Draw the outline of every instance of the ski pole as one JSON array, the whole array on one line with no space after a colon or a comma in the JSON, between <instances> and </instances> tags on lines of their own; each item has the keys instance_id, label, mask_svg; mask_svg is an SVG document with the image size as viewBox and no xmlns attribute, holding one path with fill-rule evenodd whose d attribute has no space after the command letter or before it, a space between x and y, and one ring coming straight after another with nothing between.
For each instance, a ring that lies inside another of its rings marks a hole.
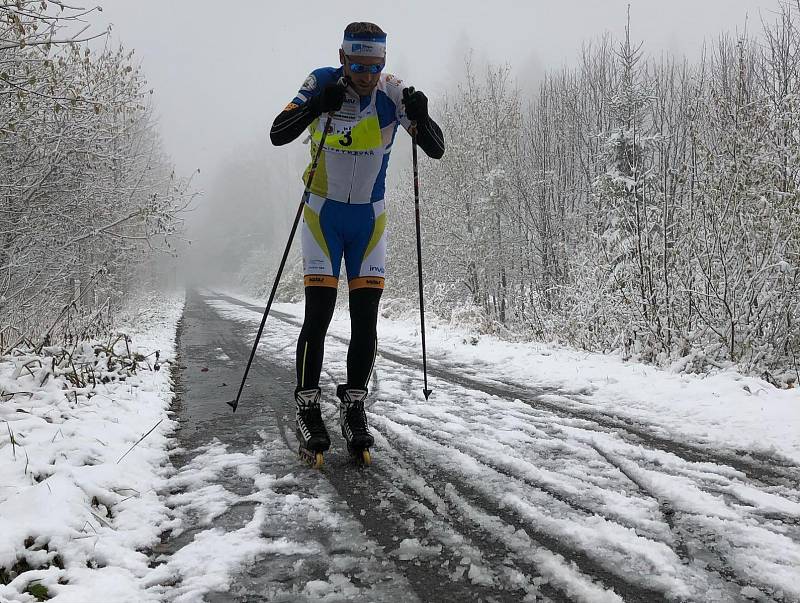
<instances>
[{"instance_id":1,"label":"ski pole","mask_svg":"<svg viewBox=\"0 0 800 603\"><path fill-rule=\"evenodd\" d=\"M427 360L426 347L425 324L423 282L420 220L419 195L418 156L416 138L417 134L416 123L414 123L412 130L412 151L413 177L415 205L416 239L417 247L418 279L420 303L421 329L421 336L423 360L423 366L424 386L423 393L427 401L433 390L428 389L427 374Z\"/></svg>"},{"instance_id":2,"label":"ski pole","mask_svg":"<svg viewBox=\"0 0 800 603\"><path fill-rule=\"evenodd\" d=\"M332 120L332 112L329 111L318 147L311 165L302 198L300 202L275 280L260 324L258 332L235 399L227 402L235 413L253 360L272 304L275 296L280 279L306 202L310 194L310 189L327 136ZM346 86L346 82L341 78L338 83Z\"/></svg>"}]
</instances>

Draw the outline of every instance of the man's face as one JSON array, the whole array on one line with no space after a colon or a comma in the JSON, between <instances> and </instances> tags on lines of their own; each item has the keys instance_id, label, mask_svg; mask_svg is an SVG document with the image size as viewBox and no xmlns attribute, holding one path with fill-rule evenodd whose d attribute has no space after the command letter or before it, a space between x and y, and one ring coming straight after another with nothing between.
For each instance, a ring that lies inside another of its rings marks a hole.
<instances>
[{"instance_id":1,"label":"man's face","mask_svg":"<svg viewBox=\"0 0 800 603\"><path fill-rule=\"evenodd\" d=\"M385 61L383 58L362 56L347 57L340 48L340 60L344 67L344 73L350 81L354 90L361 96L365 96L370 94L376 86L380 77L380 73L371 73L368 71L357 73L353 72L350 68L350 63L356 63L364 65L382 65Z\"/></svg>"}]
</instances>

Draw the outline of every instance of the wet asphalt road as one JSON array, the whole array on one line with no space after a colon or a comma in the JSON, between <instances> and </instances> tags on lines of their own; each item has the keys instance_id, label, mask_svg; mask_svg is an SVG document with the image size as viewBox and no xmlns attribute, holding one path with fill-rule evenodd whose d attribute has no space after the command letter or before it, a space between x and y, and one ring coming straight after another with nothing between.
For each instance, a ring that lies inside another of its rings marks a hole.
<instances>
[{"instance_id":1,"label":"wet asphalt road","mask_svg":"<svg viewBox=\"0 0 800 603\"><path fill-rule=\"evenodd\" d=\"M177 471L214 438L227 446L229 451L250 454L260 441L268 449L261 471L277 476L299 476L293 488L301 494L331 496L338 513L352 518L371 548L357 562L363 571L349 570L354 583L374 581L383 601L521 601L525 591L453 580L454 554L445 546L437 563L421 563L385 554L404 539L429 537L434 524L480 550L483 563L499 572L512 569L538 584L536 566L522 553L509 550L508 541L496 538L460 515L440 506L448 488L454 488L467 503L525 533L536 544L564 557L596 582L613 589L627 601L662 601L665 595L625 580L582 552L563 544L485 496L478 487L429 463L402 441L389 441L392 447L381 450L374 465L368 469L356 468L342 451L345 447L330 411L326 417L333 442L323 473L308 469L298 460L293 432L293 403L294 373L257 355L236 414L224 403L234 397L252 342L252 328L221 317L197 291L187 293L187 302L179 330L179 369L176 373L177 454L172 457ZM434 367L429 373L440 378L491 395L515 399L568 416L598 424L597 429L612 432L625 439L670 452L688 461L722 464L741 470L755 485L796 484L800 470L782 461L728 452L716 452L664 439L631 422L587 410L564 409L539 397L553 390L521 390L513 384L489 383ZM259 558L238 576L231 591L207 595L206 601L285 601L308 600L298 594L311 579L324 579L338 555L353 555L353 549L340 540L357 538L353 533L321 534L300 517L276 517L262 528L265 536L290 536L295 542L313 538L326 543L326 551L315 559L304 560L303 571L296 571L299 556L269 555ZM216 520L214 526L235 530L252 518L256 503L235 505ZM254 491L253 484L232 470L219 476L223 488L244 495ZM173 537L167 534L158 554L170 555L192 540L202 525ZM538 589L539 600L570 601L568 594L544 582ZM417 362L384 352L385 359L416 369ZM235 299L219 295L214 297L251 309L262 310ZM294 319L276 311L274 318L296 323ZM663 508L668 524L675 512ZM569 504L579 509L581 502L568 500ZM229 358L220 361L220 348ZM690 554L684 545L680 555Z\"/></svg>"}]
</instances>

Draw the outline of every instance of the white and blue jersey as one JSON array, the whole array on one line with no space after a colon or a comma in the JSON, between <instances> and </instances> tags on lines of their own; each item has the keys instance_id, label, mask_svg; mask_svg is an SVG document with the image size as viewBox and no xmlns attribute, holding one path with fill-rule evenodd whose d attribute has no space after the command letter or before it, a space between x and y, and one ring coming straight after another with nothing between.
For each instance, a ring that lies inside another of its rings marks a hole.
<instances>
[{"instance_id":1,"label":"white and blue jersey","mask_svg":"<svg viewBox=\"0 0 800 603\"><path fill-rule=\"evenodd\" d=\"M349 204L372 203L384 199L386 173L392 145L399 125L409 129L411 123L406 117L402 100L403 82L393 75L382 73L378 83L370 95L361 97L348 86L342 108L333 114L331 125L310 190L316 196ZM312 71L291 103L299 107L321 91L326 85L337 82L343 74L343 68L325 67ZM322 115L310 124L309 129L311 136L311 157L315 154L322 135L321 130L328 116ZM303 181L309 174L307 169Z\"/></svg>"},{"instance_id":2,"label":"white and blue jersey","mask_svg":"<svg viewBox=\"0 0 800 603\"><path fill-rule=\"evenodd\" d=\"M307 286L337 287L342 257L345 262L350 289L369 288L384 288L386 242L385 237L386 216L384 210L385 179L392 145L399 125L410 128L402 100L403 82L390 74L382 74L370 96L360 96L348 86L342 108L332 115L330 128L319 160L303 215L302 241L305 282ZM287 109L296 111L330 84L336 83L343 75L343 68L328 67L313 70ZM314 119L309 126L312 160L322 139L322 129L327 118L325 114ZM302 179L307 182L310 164Z\"/></svg>"}]
</instances>

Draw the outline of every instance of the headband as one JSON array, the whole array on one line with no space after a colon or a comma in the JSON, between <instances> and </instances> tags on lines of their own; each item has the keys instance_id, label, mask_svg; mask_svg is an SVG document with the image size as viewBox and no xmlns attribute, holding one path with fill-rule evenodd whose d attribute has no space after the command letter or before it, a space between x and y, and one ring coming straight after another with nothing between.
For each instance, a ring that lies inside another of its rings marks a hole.
<instances>
[{"instance_id":1,"label":"headband","mask_svg":"<svg viewBox=\"0 0 800 603\"><path fill-rule=\"evenodd\" d=\"M365 56L370 57L385 58L386 54L386 36L371 36L367 34L345 34L342 46L345 56Z\"/></svg>"}]
</instances>

